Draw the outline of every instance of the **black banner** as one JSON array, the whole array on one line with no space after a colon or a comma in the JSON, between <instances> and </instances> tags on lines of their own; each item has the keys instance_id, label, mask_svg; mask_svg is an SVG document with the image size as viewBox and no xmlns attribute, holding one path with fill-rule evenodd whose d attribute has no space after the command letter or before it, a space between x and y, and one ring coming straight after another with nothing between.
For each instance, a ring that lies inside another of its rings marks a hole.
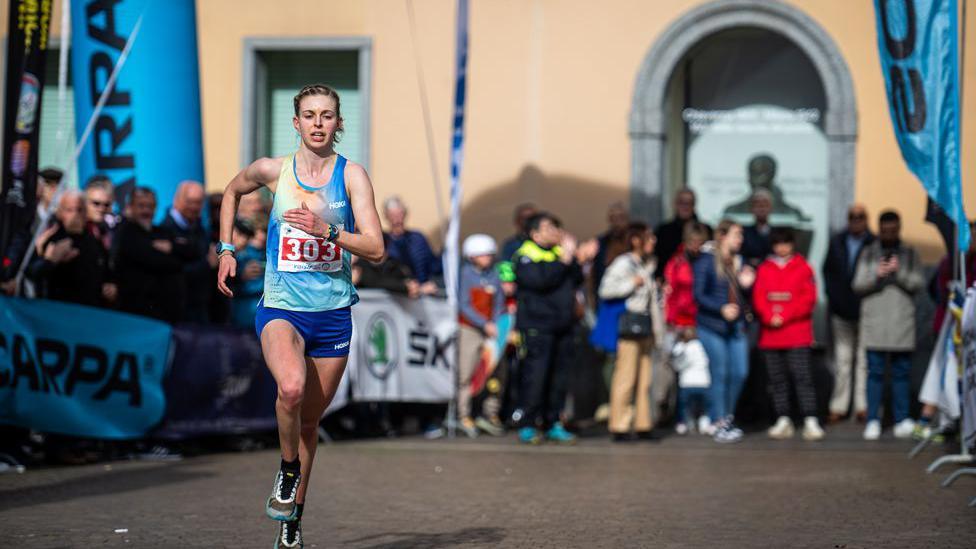
<instances>
[{"instance_id":1,"label":"black banner","mask_svg":"<svg viewBox=\"0 0 976 549\"><path fill-rule=\"evenodd\" d=\"M36 211L36 187L38 157L37 153L46 51L50 27L52 0L11 0L9 6L7 39L6 82L4 110L2 170L2 191L0 195L0 252L3 256L4 268L19 261L20 257L11 257L10 242L14 235L27 233Z\"/></svg>"},{"instance_id":2,"label":"black banner","mask_svg":"<svg viewBox=\"0 0 976 549\"><path fill-rule=\"evenodd\" d=\"M264 361L260 345L252 330L196 325L176 325L173 330L174 353L171 371L167 373L163 383L166 399L166 412L161 426L153 433L154 438L177 439L206 435L272 431L276 429L275 403L277 395L277 386Z\"/></svg>"}]
</instances>

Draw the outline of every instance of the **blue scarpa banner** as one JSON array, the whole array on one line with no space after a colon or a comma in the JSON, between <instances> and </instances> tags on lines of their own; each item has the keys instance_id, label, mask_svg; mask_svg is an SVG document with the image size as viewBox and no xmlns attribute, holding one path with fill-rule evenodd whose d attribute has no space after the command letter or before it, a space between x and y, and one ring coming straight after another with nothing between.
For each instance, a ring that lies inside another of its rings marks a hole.
<instances>
[{"instance_id":1,"label":"blue scarpa banner","mask_svg":"<svg viewBox=\"0 0 976 549\"><path fill-rule=\"evenodd\" d=\"M0 297L0 422L22 426L41 431L85 437L119 439L140 437L161 420L165 406L162 381L167 362L171 330L168 324L131 315L77 305L44 300L30 300Z\"/></svg>"},{"instance_id":2,"label":"blue scarpa banner","mask_svg":"<svg viewBox=\"0 0 976 549\"><path fill-rule=\"evenodd\" d=\"M200 112L195 7L194 0L76 0L71 3L71 65L73 81L76 130L80 138L138 19L142 16L141 27L115 85L78 160L78 172L81 185L93 174L105 174L115 182L117 200L122 200L134 185L153 187L158 197L157 222L164 217L179 182L183 180L204 181Z\"/></svg>"},{"instance_id":3,"label":"blue scarpa banner","mask_svg":"<svg viewBox=\"0 0 976 549\"><path fill-rule=\"evenodd\" d=\"M921 181L931 199L937 203L956 224L959 250L967 250L971 236L964 209L961 187L958 32L958 12L956 0L875 0L880 57L895 134L903 156L910 169Z\"/></svg>"}]
</instances>

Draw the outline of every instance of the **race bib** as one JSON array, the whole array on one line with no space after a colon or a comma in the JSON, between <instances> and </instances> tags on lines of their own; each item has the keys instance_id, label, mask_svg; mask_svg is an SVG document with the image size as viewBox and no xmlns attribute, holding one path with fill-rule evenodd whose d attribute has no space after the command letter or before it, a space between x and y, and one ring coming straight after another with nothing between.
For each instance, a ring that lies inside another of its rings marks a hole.
<instances>
[{"instance_id":1,"label":"race bib","mask_svg":"<svg viewBox=\"0 0 976 549\"><path fill-rule=\"evenodd\" d=\"M339 246L324 239L315 237L286 223L281 223L279 234L279 252L277 270L281 272L333 272L340 271L342 267L342 250Z\"/></svg>"}]
</instances>

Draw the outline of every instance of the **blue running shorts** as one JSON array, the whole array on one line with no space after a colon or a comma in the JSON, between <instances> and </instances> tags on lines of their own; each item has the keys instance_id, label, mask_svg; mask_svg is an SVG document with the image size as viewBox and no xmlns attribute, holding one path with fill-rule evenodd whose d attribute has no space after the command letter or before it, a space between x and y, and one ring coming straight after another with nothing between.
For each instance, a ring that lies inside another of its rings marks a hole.
<instances>
[{"instance_id":1,"label":"blue running shorts","mask_svg":"<svg viewBox=\"0 0 976 549\"><path fill-rule=\"evenodd\" d=\"M282 319L292 325L305 342L305 356L316 358L323 357L343 357L349 354L352 332L351 307L346 307L327 311L315 312L293 311L269 307L265 307L262 299L257 306L255 320L255 327L259 340L264 327L273 320Z\"/></svg>"}]
</instances>

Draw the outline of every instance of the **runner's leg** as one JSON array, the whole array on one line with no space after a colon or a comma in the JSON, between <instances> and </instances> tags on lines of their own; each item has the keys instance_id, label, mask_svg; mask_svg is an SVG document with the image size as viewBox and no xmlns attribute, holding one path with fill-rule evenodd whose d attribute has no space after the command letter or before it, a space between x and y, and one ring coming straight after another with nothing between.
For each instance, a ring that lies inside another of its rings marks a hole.
<instances>
[{"instance_id":1,"label":"runner's leg","mask_svg":"<svg viewBox=\"0 0 976 549\"><path fill-rule=\"evenodd\" d=\"M306 377L306 367L304 355L304 341L292 325L283 319L270 320L261 333L261 343L265 360L277 384L276 414L282 458L287 461L294 461L299 454L300 413L305 395Z\"/></svg>"},{"instance_id":2,"label":"runner's leg","mask_svg":"<svg viewBox=\"0 0 976 549\"><path fill-rule=\"evenodd\" d=\"M323 413L334 397L349 357L322 357L320 358L306 358L308 373L305 388L305 397L301 406L301 422L299 452L301 464L301 480L296 498L297 504L304 504L310 474L318 443L318 426Z\"/></svg>"}]
</instances>

